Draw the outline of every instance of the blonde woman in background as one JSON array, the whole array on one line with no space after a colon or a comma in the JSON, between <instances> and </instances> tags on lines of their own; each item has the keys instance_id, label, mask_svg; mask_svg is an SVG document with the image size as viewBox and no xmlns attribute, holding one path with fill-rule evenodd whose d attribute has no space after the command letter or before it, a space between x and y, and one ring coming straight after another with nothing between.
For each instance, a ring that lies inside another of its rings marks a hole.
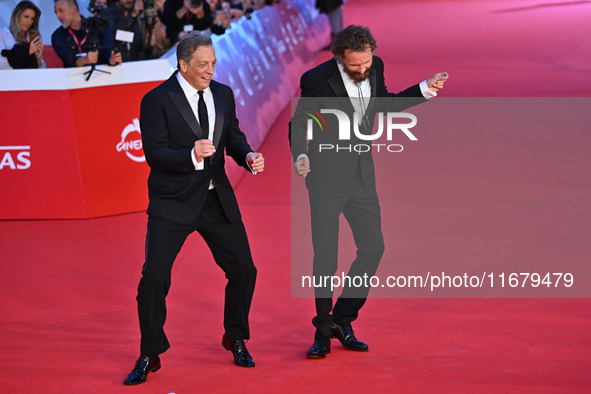
<instances>
[{"instance_id":1,"label":"blonde woman in background","mask_svg":"<svg viewBox=\"0 0 591 394\"><path fill-rule=\"evenodd\" d=\"M10 19L10 25L0 29L0 69L40 68L45 66L42 56L43 48L43 43L39 34L39 19L42 11L35 4L30 1L21 1L14 9Z\"/></svg>"}]
</instances>

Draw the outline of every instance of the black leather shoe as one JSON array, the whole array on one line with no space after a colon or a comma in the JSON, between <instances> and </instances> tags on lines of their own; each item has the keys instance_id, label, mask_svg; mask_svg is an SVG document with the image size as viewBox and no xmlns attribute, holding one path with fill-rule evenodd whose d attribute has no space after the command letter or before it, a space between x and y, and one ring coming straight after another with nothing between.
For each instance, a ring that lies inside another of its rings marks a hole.
<instances>
[{"instance_id":1,"label":"black leather shoe","mask_svg":"<svg viewBox=\"0 0 591 394\"><path fill-rule=\"evenodd\" d=\"M343 327L333 322L331 325L331 328L334 338L337 338L342 344L345 348L358 351L368 352L368 346L365 342L359 341L355 336L352 327Z\"/></svg>"},{"instance_id":2,"label":"black leather shoe","mask_svg":"<svg viewBox=\"0 0 591 394\"><path fill-rule=\"evenodd\" d=\"M140 356L135 365L133 370L130 373L127 378L124 382L125 385L137 385L146 382L147 377L148 373L157 371L161 368L161 364L160 360L158 356L153 357L145 356Z\"/></svg>"},{"instance_id":3,"label":"black leather shoe","mask_svg":"<svg viewBox=\"0 0 591 394\"><path fill-rule=\"evenodd\" d=\"M234 356L234 364L241 367L254 367L255 365L253 360L246 347L243 339L237 339L233 341L231 340L224 334L222 340L222 345L226 350L231 351Z\"/></svg>"},{"instance_id":4,"label":"black leather shoe","mask_svg":"<svg viewBox=\"0 0 591 394\"><path fill-rule=\"evenodd\" d=\"M307 356L308 358L317 359L325 358L327 354L331 353L331 343L330 339L316 339L314 343L308 351Z\"/></svg>"}]
</instances>

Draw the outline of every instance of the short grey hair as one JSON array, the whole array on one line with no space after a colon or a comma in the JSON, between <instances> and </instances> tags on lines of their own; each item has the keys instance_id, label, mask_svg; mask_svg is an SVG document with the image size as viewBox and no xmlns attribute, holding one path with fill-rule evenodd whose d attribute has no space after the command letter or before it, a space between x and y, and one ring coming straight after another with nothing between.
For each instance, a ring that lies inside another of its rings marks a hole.
<instances>
[{"instance_id":1,"label":"short grey hair","mask_svg":"<svg viewBox=\"0 0 591 394\"><path fill-rule=\"evenodd\" d=\"M75 6L79 12L79 7L77 1L78 0L66 0L67 3L71 5L69 6ZM60 0L54 0L54 4L58 2Z\"/></svg>"},{"instance_id":2,"label":"short grey hair","mask_svg":"<svg viewBox=\"0 0 591 394\"><path fill-rule=\"evenodd\" d=\"M181 39L177 46L177 68L181 69L180 68L178 62L182 59L188 64L189 64L193 54L199 46L212 46L212 42L211 38L204 35L197 31L191 31L185 36Z\"/></svg>"}]
</instances>

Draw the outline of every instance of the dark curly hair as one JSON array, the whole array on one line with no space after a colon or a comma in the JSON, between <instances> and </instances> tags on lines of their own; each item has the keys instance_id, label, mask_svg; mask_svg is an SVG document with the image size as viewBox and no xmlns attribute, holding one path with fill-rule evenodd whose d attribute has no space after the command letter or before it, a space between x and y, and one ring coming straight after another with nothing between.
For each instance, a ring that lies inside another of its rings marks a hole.
<instances>
[{"instance_id":1,"label":"dark curly hair","mask_svg":"<svg viewBox=\"0 0 591 394\"><path fill-rule=\"evenodd\" d=\"M345 50L351 50L355 52L362 51L369 47L373 53L377 47L376 42L371 33L369 28L355 25L350 25L335 35L331 48L334 55L337 59L342 60L344 57Z\"/></svg>"}]
</instances>

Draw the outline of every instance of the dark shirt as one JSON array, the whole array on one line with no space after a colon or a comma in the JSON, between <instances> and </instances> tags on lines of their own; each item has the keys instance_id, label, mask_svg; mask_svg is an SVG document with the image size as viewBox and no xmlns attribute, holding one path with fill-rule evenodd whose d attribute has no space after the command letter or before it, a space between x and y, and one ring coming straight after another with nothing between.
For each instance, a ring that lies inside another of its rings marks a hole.
<instances>
[{"instance_id":1,"label":"dark shirt","mask_svg":"<svg viewBox=\"0 0 591 394\"><path fill-rule=\"evenodd\" d=\"M213 15L207 2L203 1L204 13L203 18L199 18L194 14L188 12L180 19L178 19L176 13L183 5L183 0L167 0L165 3L162 15L162 20L166 27L167 36L173 44L179 41L179 35L184 29L184 25L192 25L194 30L198 30L201 31L209 29L215 34L223 34L225 29L219 26L213 25Z\"/></svg>"},{"instance_id":2,"label":"dark shirt","mask_svg":"<svg viewBox=\"0 0 591 394\"><path fill-rule=\"evenodd\" d=\"M137 18L133 18L130 10L125 17L123 10L118 7L117 3L113 3L107 8L102 11L100 15L108 21L109 25L108 31L113 41L115 40L117 30L124 30L134 33L133 41L131 43L119 41L116 42L116 47L121 53L123 62L141 60L145 58L144 49L144 42L142 28Z\"/></svg>"},{"instance_id":3,"label":"dark shirt","mask_svg":"<svg viewBox=\"0 0 591 394\"><path fill-rule=\"evenodd\" d=\"M61 60L66 68L71 67L76 67L76 61L79 54L85 54L90 51L93 47L99 49L99 55L97 64L108 64L111 52L113 48L113 41L108 33L101 33L96 31L92 34L88 33L85 27L86 19L82 16L82 29L76 30L60 26L52 35L51 40L54 51Z\"/></svg>"}]
</instances>

